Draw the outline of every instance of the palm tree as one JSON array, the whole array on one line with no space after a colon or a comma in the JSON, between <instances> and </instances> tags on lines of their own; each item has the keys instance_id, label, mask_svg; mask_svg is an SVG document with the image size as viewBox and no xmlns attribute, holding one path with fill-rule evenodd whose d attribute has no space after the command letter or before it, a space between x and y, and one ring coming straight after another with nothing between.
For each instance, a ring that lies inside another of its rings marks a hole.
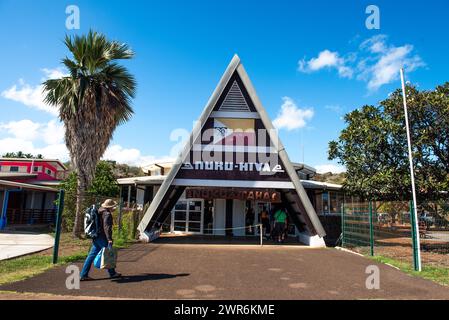
<instances>
[{"instance_id":1,"label":"palm tree","mask_svg":"<svg viewBox=\"0 0 449 320\"><path fill-rule=\"evenodd\" d=\"M134 54L126 44L110 41L102 34L91 31L86 35L70 37L66 36L64 42L73 57L63 59L62 62L70 74L59 79L51 79L44 82L45 102L59 108L59 117L65 126L65 142L70 154L72 164L77 176L77 196L76 213L73 234L78 237L82 234L83 224L83 199L86 191L92 181L96 166L106 149L117 126L129 120L133 113L130 100L135 96L136 81L126 68L116 63L116 60L132 58Z\"/></svg>"}]
</instances>

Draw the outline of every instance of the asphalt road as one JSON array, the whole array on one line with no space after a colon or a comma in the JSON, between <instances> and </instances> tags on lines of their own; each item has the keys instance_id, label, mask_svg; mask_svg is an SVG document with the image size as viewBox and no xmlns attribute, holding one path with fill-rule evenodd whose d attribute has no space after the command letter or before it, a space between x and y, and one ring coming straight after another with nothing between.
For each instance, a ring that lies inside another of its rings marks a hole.
<instances>
[{"instance_id":1,"label":"asphalt road","mask_svg":"<svg viewBox=\"0 0 449 320\"><path fill-rule=\"evenodd\" d=\"M67 290L65 284L67 275L64 267L55 268L33 278L0 287L0 290L9 290L21 292L34 292L73 296L157 299L343 299L449 299L449 289L432 282L407 275L389 266L374 263L369 259L335 249L312 249L304 247L286 246L248 246L165 244L137 244L127 249L120 251L118 269L125 277L115 280L107 279L105 270L92 270L91 276L98 280L87 282L82 282L79 290ZM380 272L380 289L368 290L365 284L367 276L366 267L373 264L378 265Z\"/></svg>"}]
</instances>

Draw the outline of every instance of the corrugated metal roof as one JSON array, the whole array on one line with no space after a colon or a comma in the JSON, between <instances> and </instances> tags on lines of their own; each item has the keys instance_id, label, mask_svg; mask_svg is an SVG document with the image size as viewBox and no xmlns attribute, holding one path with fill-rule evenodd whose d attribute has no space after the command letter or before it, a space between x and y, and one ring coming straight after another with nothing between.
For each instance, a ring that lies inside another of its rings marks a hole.
<instances>
[{"instance_id":1,"label":"corrugated metal roof","mask_svg":"<svg viewBox=\"0 0 449 320\"><path fill-rule=\"evenodd\" d=\"M0 172L0 179L11 179L30 178L36 178L37 176L37 174L26 173L10 172Z\"/></svg>"},{"instance_id":2,"label":"corrugated metal roof","mask_svg":"<svg viewBox=\"0 0 449 320\"><path fill-rule=\"evenodd\" d=\"M147 176L135 177L123 178L117 179L117 183L120 185L132 185L136 184L149 185L155 185L160 184L164 181L167 176L165 174L164 176L160 175L161 176Z\"/></svg>"},{"instance_id":3,"label":"corrugated metal roof","mask_svg":"<svg viewBox=\"0 0 449 320\"><path fill-rule=\"evenodd\" d=\"M15 181L0 180L0 186L17 188L21 189L30 190L41 191L54 192L58 192L60 191L53 188L25 183L13 182Z\"/></svg>"},{"instance_id":4,"label":"corrugated metal roof","mask_svg":"<svg viewBox=\"0 0 449 320\"><path fill-rule=\"evenodd\" d=\"M57 164L60 168L62 170L67 170L67 168L60 160L56 159L49 159L23 158L0 158L0 161L8 161L27 162L45 162Z\"/></svg>"},{"instance_id":5,"label":"corrugated metal roof","mask_svg":"<svg viewBox=\"0 0 449 320\"><path fill-rule=\"evenodd\" d=\"M306 188L311 189L316 189L327 190L325 189L334 190L340 190L342 189L342 185L335 184L324 182L317 181L311 180L301 180L302 185Z\"/></svg>"}]
</instances>

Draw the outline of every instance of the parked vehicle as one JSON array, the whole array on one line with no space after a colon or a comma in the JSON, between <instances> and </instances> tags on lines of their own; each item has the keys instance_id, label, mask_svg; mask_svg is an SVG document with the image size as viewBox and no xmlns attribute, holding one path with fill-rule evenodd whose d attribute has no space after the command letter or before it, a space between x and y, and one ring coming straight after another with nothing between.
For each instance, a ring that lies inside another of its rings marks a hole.
<instances>
[{"instance_id":1,"label":"parked vehicle","mask_svg":"<svg viewBox=\"0 0 449 320\"><path fill-rule=\"evenodd\" d=\"M387 213L378 213L377 216L377 220L379 223L386 224L390 222L391 222L391 216Z\"/></svg>"},{"instance_id":2,"label":"parked vehicle","mask_svg":"<svg viewBox=\"0 0 449 320\"><path fill-rule=\"evenodd\" d=\"M435 218L432 216L427 212L423 211L420 215L419 218L419 222L421 222L425 223L427 227L433 226L435 223Z\"/></svg>"}]
</instances>

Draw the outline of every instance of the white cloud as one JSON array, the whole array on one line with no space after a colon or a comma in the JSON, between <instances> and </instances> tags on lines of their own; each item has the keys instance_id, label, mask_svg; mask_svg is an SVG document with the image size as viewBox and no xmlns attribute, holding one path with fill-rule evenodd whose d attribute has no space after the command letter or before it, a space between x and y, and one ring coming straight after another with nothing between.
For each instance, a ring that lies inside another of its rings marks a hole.
<instances>
[{"instance_id":1,"label":"white cloud","mask_svg":"<svg viewBox=\"0 0 449 320\"><path fill-rule=\"evenodd\" d=\"M374 92L382 86L390 83L398 79L399 75L399 69L404 67L408 73L426 65L418 55L414 53L414 45L407 44L400 46L395 46L387 43L388 37L385 35L376 35L364 41L360 44L358 52L351 52L343 56L338 52L332 52L326 49L320 52L317 57L307 61L303 59L298 64L298 70L302 72L309 73L318 71L324 68L333 68L337 70L340 77L347 78L352 78L355 72L357 74L356 79L367 82L367 89Z\"/></svg>"},{"instance_id":2,"label":"white cloud","mask_svg":"<svg viewBox=\"0 0 449 320\"><path fill-rule=\"evenodd\" d=\"M309 108L302 109L297 106L293 100L289 97L283 97L283 103L279 112L276 118L274 119L273 124L277 129L284 129L291 130L301 128L306 126L306 121L310 120L313 117L314 113L313 109Z\"/></svg>"},{"instance_id":3,"label":"white cloud","mask_svg":"<svg viewBox=\"0 0 449 320\"><path fill-rule=\"evenodd\" d=\"M169 156L163 157L157 157L149 155L142 155L139 149L133 148L125 148L120 145L116 144L108 147L102 159L108 160L112 160L121 163L125 163L129 165L140 166L148 165L148 164L156 162L162 162L175 161L175 159Z\"/></svg>"},{"instance_id":4,"label":"white cloud","mask_svg":"<svg viewBox=\"0 0 449 320\"><path fill-rule=\"evenodd\" d=\"M359 62L359 74L358 79L367 81L367 88L371 91L375 91L383 85L393 82L399 78L399 69L403 67L409 72L411 72L426 65L418 55L413 55L413 46L408 44L397 47L386 43L387 37L383 35L373 37L363 42L360 47L362 51L363 49L370 54L370 58L367 58Z\"/></svg>"},{"instance_id":5,"label":"white cloud","mask_svg":"<svg viewBox=\"0 0 449 320\"><path fill-rule=\"evenodd\" d=\"M63 124L58 121L54 119L54 120L49 121L42 129L42 130L41 134L44 142L50 145L59 144L63 142L64 141L64 137L65 131Z\"/></svg>"},{"instance_id":6,"label":"white cloud","mask_svg":"<svg viewBox=\"0 0 449 320\"><path fill-rule=\"evenodd\" d=\"M320 165L317 165L313 167L318 171L316 172L322 174L331 172L337 174L337 173L341 173L346 171L345 167L341 166L342 165L328 164L324 164Z\"/></svg>"},{"instance_id":7,"label":"white cloud","mask_svg":"<svg viewBox=\"0 0 449 320\"><path fill-rule=\"evenodd\" d=\"M12 121L8 123L4 124L0 123L0 130L6 130L9 134L14 136L16 138L26 140L34 140L38 135L38 130L41 124L39 124L27 119L17 121Z\"/></svg>"},{"instance_id":8,"label":"white cloud","mask_svg":"<svg viewBox=\"0 0 449 320\"><path fill-rule=\"evenodd\" d=\"M8 152L16 152L21 151L25 153L30 153L35 155L40 154L47 158L52 158L59 159L63 161L69 160L67 149L63 143L51 145L47 145L42 147L38 147L33 141L29 140L7 137L9 138L0 139L0 154L4 154Z\"/></svg>"},{"instance_id":9,"label":"white cloud","mask_svg":"<svg viewBox=\"0 0 449 320\"><path fill-rule=\"evenodd\" d=\"M41 154L45 157L59 159L63 161L70 160L69 153L64 142L64 125L55 118L46 123L38 123L28 119L16 121L11 121L7 123L0 123L0 155L10 152L16 152L20 151L36 155ZM117 144L108 147L102 159L112 160L131 165L140 166L159 161L174 161L174 157L157 157L149 155L143 155L138 149L132 148L126 148Z\"/></svg>"},{"instance_id":10,"label":"white cloud","mask_svg":"<svg viewBox=\"0 0 449 320\"><path fill-rule=\"evenodd\" d=\"M340 57L338 52L332 52L326 49L319 53L318 57L310 59L311 60L307 61L303 59L298 62L298 70L302 72L308 73L320 70L324 68L334 68L338 70L340 77L347 78L351 78L353 75L353 70L349 66L345 65L346 62L344 58Z\"/></svg>"},{"instance_id":11,"label":"white cloud","mask_svg":"<svg viewBox=\"0 0 449 320\"><path fill-rule=\"evenodd\" d=\"M47 112L53 115L57 115L57 109L48 105L44 103L44 96L42 92L43 88L42 85L32 86L20 80L19 85L14 85L1 93L1 96L7 99L14 101L19 102L29 107L38 109L38 110Z\"/></svg>"},{"instance_id":12,"label":"white cloud","mask_svg":"<svg viewBox=\"0 0 449 320\"><path fill-rule=\"evenodd\" d=\"M337 52L330 52L329 50L325 50L321 52L320 52L318 57L317 58L313 58L307 62L307 65L308 69L313 70L311 71L319 70L325 67L329 67L338 65L340 63L340 59Z\"/></svg>"},{"instance_id":13,"label":"white cloud","mask_svg":"<svg viewBox=\"0 0 449 320\"><path fill-rule=\"evenodd\" d=\"M68 76L69 74L62 69L61 68L57 68L53 69L44 68L40 70L43 72L44 72L46 76L43 80L50 79L57 79Z\"/></svg>"},{"instance_id":14,"label":"white cloud","mask_svg":"<svg viewBox=\"0 0 449 320\"><path fill-rule=\"evenodd\" d=\"M15 84L9 88L1 92L1 96L6 99L14 101L19 102L29 107L37 109L54 115L58 114L57 108L47 105L44 101L43 87L42 84L32 85L26 83L23 79L19 79L18 84ZM66 75L63 70L58 68L54 69L49 69L45 68L41 70L45 75L42 81L49 79L60 78Z\"/></svg>"},{"instance_id":15,"label":"white cloud","mask_svg":"<svg viewBox=\"0 0 449 320\"><path fill-rule=\"evenodd\" d=\"M47 123L37 123L27 119L22 120L5 123L0 123L0 133L5 133L10 136L0 139L0 154L22 151L26 153L36 154L41 154L48 158L56 158L66 162L69 159L67 150L63 141L64 135L63 125L55 120L51 120Z\"/></svg>"},{"instance_id":16,"label":"white cloud","mask_svg":"<svg viewBox=\"0 0 449 320\"><path fill-rule=\"evenodd\" d=\"M339 105L326 105L325 108L326 109L334 112L338 114L342 114L344 112L344 108Z\"/></svg>"}]
</instances>

